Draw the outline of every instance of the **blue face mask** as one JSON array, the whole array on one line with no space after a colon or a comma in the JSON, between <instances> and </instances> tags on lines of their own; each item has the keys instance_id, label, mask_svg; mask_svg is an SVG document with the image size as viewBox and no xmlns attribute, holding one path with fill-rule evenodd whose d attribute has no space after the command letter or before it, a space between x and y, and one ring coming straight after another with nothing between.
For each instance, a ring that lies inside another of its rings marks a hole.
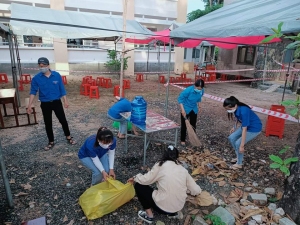
<instances>
[{"instance_id":1,"label":"blue face mask","mask_svg":"<svg viewBox=\"0 0 300 225\"><path fill-rule=\"evenodd\" d=\"M198 93L201 93L203 91L196 88L193 90Z\"/></svg>"}]
</instances>

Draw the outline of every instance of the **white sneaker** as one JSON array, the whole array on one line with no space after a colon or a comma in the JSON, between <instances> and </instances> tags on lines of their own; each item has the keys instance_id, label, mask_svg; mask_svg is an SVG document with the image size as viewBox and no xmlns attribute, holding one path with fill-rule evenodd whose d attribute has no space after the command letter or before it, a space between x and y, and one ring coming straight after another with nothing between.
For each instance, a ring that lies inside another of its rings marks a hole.
<instances>
[{"instance_id":1,"label":"white sneaker","mask_svg":"<svg viewBox=\"0 0 300 225\"><path fill-rule=\"evenodd\" d=\"M167 215L168 218L173 219L183 219L183 213L180 211L178 211L175 215L169 216L171 215Z\"/></svg>"},{"instance_id":2,"label":"white sneaker","mask_svg":"<svg viewBox=\"0 0 300 225\"><path fill-rule=\"evenodd\" d=\"M139 218L145 221L146 222L151 224L152 222L153 224L154 218L152 218L148 217L147 213L145 211L141 210L138 212L138 214Z\"/></svg>"}]
</instances>

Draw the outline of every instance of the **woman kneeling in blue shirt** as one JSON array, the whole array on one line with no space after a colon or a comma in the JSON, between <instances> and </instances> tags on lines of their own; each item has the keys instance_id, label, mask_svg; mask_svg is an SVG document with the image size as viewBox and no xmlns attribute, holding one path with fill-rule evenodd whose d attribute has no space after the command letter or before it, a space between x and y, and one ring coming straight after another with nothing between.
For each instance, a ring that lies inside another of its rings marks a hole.
<instances>
[{"instance_id":1,"label":"woman kneeling in blue shirt","mask_svg":"<svg viewBox=\"0 0 300 225\"><path fill-rule=\"evenodd\" d=\"M233 113L236 118L236 122L234 126L230 131L230 135L228 138L235 151L237 158L232 160L233 163L237 163L230 167L235 170L237 169L241 169L243 164L243 159L245 150L244 147L245 144L259 135L262 129L262 125L261 121L257 115L253 112L249 106L241 102L233 96L225 99L223 106L227 111L229 120L233 120ZM241 127L237 128L237 122L241 123Z\"/></svg>"},{"instance_id":2,"label":"woman kneeling in blue shirt","mask_svg":"<svg viewBox=\"0 0 300 225\"><path fill-rule=\"evenodd\" d=\"M78 156L83 165L90 169L92 172L92 186L99 183L111 176L115 179L114 167L114 163L116 143L116 138L114 138L113 133L105 127L100 127L96 135L90 136L85 142L79 151Z\"/></svg>"}]
</instances>

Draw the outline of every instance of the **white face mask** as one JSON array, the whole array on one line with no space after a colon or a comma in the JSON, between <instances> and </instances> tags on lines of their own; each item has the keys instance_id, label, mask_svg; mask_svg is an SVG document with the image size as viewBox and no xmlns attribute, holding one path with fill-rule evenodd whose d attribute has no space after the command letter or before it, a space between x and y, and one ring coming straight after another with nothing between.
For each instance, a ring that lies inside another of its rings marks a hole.
<instances>
[{"instance_id":1,"label":"white face mask","mask_svg":"<svg viewBox=\"0 0 300 225\"><path fill-rule=\"evenodd\" d=\"M43 68L39 68L40 72L41 72L45 74L47 71L48 73L49 68L47 67L41 67Z\"/></svg>"},{"instance_id":2,"label":"white face mask","mask_svg":"<svg viewBox=\"0 0 300 225\"><path fill-rule=\"evenodd\" d=\"M105 148L103 149L108 149L111 144L104 144L100 142L99 143L100 147Z\"/></svg>"},{"instance_id":3,"label":"white face mask","mask_svg":"<svg viewBox=\"0 0 300 225\"><path fill-rule=\"evenodd\" d=\"M227 110L228 113L234 113L236 111L236 107L235 109Z\"/></svg>"}]
</instances>

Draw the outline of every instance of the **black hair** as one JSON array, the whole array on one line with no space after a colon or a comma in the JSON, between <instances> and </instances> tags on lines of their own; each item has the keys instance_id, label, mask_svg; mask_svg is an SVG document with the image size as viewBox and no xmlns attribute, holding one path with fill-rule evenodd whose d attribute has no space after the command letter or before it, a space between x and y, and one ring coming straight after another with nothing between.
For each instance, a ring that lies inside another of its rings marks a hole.
<instances>
[{"instance_id":1,"label":"black hair","mask_svg":"<svg viewBox=\"0 0 300 225\"><path fill-rule=\"evenodd\" d=\"M244 106L250 108L247 104L244 103L239 101L238 99L233 96L229 96L231 97L225 99L223 103L223 107L228 107L232 108L236 106L236 105L239 106ZM233 113L228 113L228 118L229 120L233 120Z\"/></svg>"},{"instance_id":2,"label":"black hair","mask_svg":"<svg viewBox=\"0 0 300 225\"><path fill-rule=\"evenodd\" d=\"M194 85L197 87L199 87L203 88L205 84L204 81L205 80L199 79L195 81Z\"/></svg>"},{"instance_id":3,"label":"black hair","mask_svg":"<svg viewBox=\"0 0 300 225\"><path fill-rule=\"evenodd\" d=\"M105 144L107 144L112 143L113 139L113 137L114 137L112 132L108 129L106 128L108 127L100 127L98 130L96 137L95 143L94 146L97 147L99 146L99 142L97 141L100 141Z\"/></svg>"},{"instance_id":4,"label":"black hair","mask_svg":"<svg viewBox=\"0 0 300 225\"><path fill-rule=\"evenodd\" d=\"M177 148L171 145L169 145L165 150L163 156L159 162L158 162L160 167L161 166L167 161L172 161L176 163L177 165L178 163L178 161L177 160L179 156L179 153Z\"/></svg>"}]
</instances>

